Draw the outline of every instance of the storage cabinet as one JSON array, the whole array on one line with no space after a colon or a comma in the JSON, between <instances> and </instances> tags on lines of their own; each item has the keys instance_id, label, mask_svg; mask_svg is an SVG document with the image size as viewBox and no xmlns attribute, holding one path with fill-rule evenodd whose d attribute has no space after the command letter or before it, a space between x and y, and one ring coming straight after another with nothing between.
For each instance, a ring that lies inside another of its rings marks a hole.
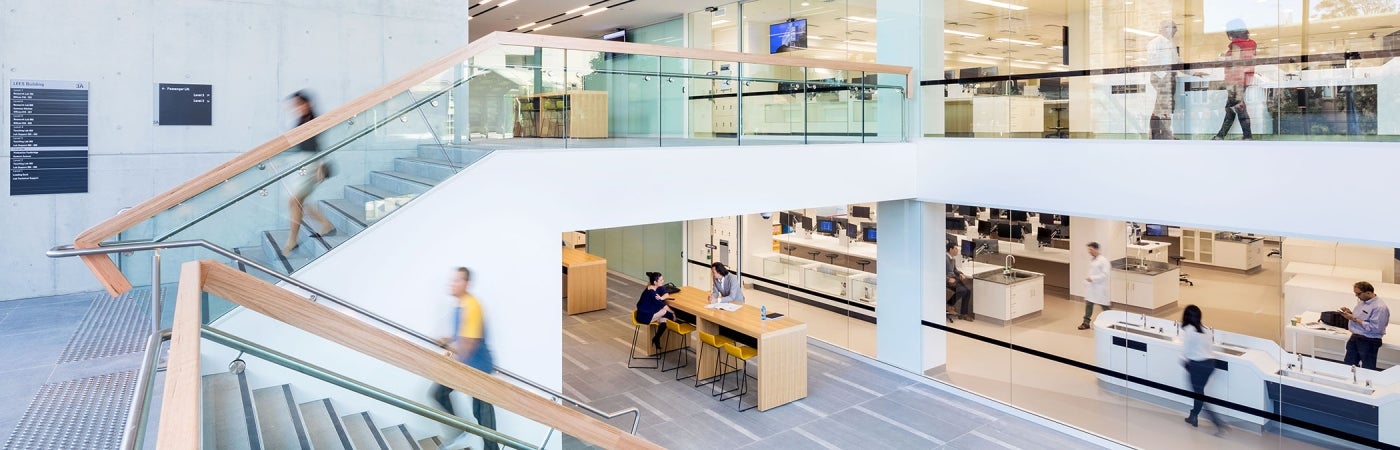
<instances>
[{"instance_id":1,"label":"storage cabinet","mask_svg":"<svg viewBox=\"0 0 1400 450\"><path fill-rule=\"evenodd\" d=\"M608 106L607 93L602 91L566 91L529 95L516 97L514 129L513 135L517 137L576 138L608 138Z\"/></svg>"}]
</instances>

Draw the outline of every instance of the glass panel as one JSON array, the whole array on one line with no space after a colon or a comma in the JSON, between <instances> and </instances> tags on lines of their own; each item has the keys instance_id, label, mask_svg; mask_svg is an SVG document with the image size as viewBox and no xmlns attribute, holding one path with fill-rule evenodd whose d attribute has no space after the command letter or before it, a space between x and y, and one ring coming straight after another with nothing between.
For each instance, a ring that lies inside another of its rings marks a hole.
<instances>
[{"instance_id":1,"label":"glass panel","mask_svg":"<svg viewBox=\"0 0 1400 450\"><path fill-rule=\"evenodd\" d=\"M738 145L738 98L737 63L673 58L662 58L662 66L666 82L662 84L662 146L721 145Z\"/></svg>"},{"instance_id":2,"label":"glass panel","mask_svg":"<svg viewBox=\"0 0 1400 450\"><path fill-rule=\"evenodd\" d=\"M663 81L660 75L660 57L644 55L634 55L568 50L570 89L567 103L569 110L569 147L645 147L658 146L661 132L661 92Z\"/></svg>"},{"instance_id":3,"label":"glass panel","mask_svg":"<svg viewBox=\"0 0 1400 450\"><path fill-rule=\"evenodd\" d=\"M759 64L740 63L739 99L740 145L784 145L805 143L807 124L805 104L814 93L809 91L805 68Z\"/></svg>"},{"instance_id":4,"label":"glass panel","mask_svg":"<svg viewBox=\"0 0 1400 450\"><path fill-rule=\"evenodd\" d=\"M901 142L905 140L907 117L905 107L908 103L906 87L907 76L891 74L877 74L865 73L860 88L860 96L863 103L862 110L864 117L862 122L864 142Z\"/></svg>"}]
</instances>

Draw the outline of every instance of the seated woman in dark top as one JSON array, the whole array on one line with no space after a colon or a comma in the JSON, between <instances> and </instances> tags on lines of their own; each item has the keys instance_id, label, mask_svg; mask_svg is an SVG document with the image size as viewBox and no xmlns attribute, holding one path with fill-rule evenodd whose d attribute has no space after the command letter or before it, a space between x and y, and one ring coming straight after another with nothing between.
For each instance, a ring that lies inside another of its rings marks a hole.
<instances>
[{"instance_id":1,"label":"seated woman in dark top","mask_svg":"<svg viewBox=\"0 0 1400 450\"><path fill-rule=\"evenodd\" d=\"M640 323L663 323L676 317L665 301L670 295L657 290L664 285L664 278L661 273L647 271L648 283L636 305L636 321ZM661 348L660 339L666 327L658 326L652 337L652 342L655 347Z\"/></svg>"}]
</instances>

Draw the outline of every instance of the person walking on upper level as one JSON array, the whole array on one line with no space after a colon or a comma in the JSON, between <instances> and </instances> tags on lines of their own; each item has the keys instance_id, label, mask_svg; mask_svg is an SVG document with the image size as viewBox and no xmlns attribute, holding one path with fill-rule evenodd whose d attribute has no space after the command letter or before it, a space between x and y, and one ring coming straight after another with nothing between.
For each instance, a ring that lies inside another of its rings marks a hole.
<instances>
[{"instance_id":1,"label":"person walking on upper level","mask_svg":"<svg viewBox=\"0 0 1400 450\"><path fill-rule=\"evenodd\" d=\"M322 230L311 234L313 238L332 234L335 230L334 226L323 216L314 204L306 205L306 200L318 185L331 175L331 165L323 159L312 163L306 166L306 173L293 174L287 177L292 192L289 201L290 228L286 244L281 249L282 255L288 255L297 247L300 229L304 211L322 224ZM293 113L297 115L297 126L304 125L316 117L310 97L305 91L297 91L288 97ZM306 158L312 156L321 151L316 136L311 136L296 147Z\"/></svg>"},{"instance_id":2,"label":"person walking on upper level","mask_svg":"<svg viewBox=\"0 0 1400 450\"><path fill-rule=\"evenodd\" d=\"M1232 39L1226 52L1221 55L1226 61L1234 61L1235 63L1225 68L1225 80L1224 85L1227 92L1227 99L1225 107L1225 116L1221 129L1211 140L1223 140L1233 125L1237 114L1243 135L1242 140L1253 140L1251 129L1251 120L1247 112L1245 97L1247 86L1252 83L1256 68L1251 64L1243 64L1238 62L1254 59L1258 45L1251 39L1243 21L1239 19L1232 19L1227 25L1226 36Z\"/></svg>"},{"instance_id":3,"label":"person walking on upper level","mask_svg":"<svg viewBox=\"0 0 1400 450\"><path fill-rule=\"evenodd\" d=\"M1202 321L1202 310L1194 304L1185 307L1182 318L1180 332L1183 342L1185 360L1183 364L1187 371L1192 390L1197 395L1204 396L1206 384L1218 365L1212 347L1212 337L1208 335ZM1224 434L1228 427L1213 409L1205 407L1203 400L1196 398L1185 422L1194 427L1198 426L1198 416L1203 409L1209 419L1216 427L1216 436Z\"/></svg>"},{"instance_id":4,"label":"person walking on upper level","mask_svg":"<svg viewBox=\"0 0 1400 450\"><path fill-rule=\"evenodd\" d=\"M1109 288L1110 264L1106 257L1101 255L1100 246L1097 242L1090 242L1086 247L1091 259L1088 276L1086 280L1088 285L1084 296L1085 300L1085 312L1082 323L1077 330L1089 330L1093 315L1094 305L1100 305L1102 310L1110 310Z\"/></svg>"},{"instance_id":5,"label":"person walking on upper level","mask_svg":"<svg viewBox=\"0 0 1400 450\"><path fill-rule=\"evenodd\" d=\"M439 343L446 346L454 359L488 375L494 373L494 364L487 338L484 322L484 317L480 303L468 290L471 274L470 270L464 267L460 267L455 270L448 292L458 301L452 319L453 336L441 339ZM473 415L479 425L494 430L496 425L493 405L473 397L472 402ZM432 390L432 396L445 413L456 415L450 396L453 389L436 383ZM447 449L458 449L467 448L467 444L478 437L465 432L440 448ZM496 442L485 440L483 444L483 450L498 450L499 446Z\"/></svg>"},{"instance_id":6,"label":"person walking on upper level","mask_svg":"<svg viewBox=\"0 0 1400 450\"><path fill-rule=\"evenodd\" d=\"M639 323L664 323L669 320L675 320L675 315L666 303L670 295L661 288L665 284L663 275L657 272L647 272L648 282L636 305L635 319ZM666 328L665 326L657 326L651 340L655 348L661 349L661 338Z\"/></svg>"},{"instance_id":7,"label":"person walking on upper level","mask_svg":"<svg viewBox=\"0 0 1400 450\"><path fill-rule=\"evenodd\" d=\"M735 303L740 304L744 303L744 297L741 282L737 275L727 269L724 264L716 262L712 264L712 269L713 287L710 297L710 303Z\"/></svg>"},{"instance_id":8,"label":"person walking on upper level","mask_svg":"<svg viewBox=\"0 0 1400 450\"><path fill-rule=\"evenodd\" d=\"M1151 139L1159 139L1168 140L1175 139L1172 124L1175 107L1175 97L1176 77L1179 73L1185 75L1183 71L1171 70L1154 71L1151 76L1151 83L1156 93L1154 107L1150 121ZM1154 66L1169 66L1182 63L1179 48L1173 40L1178 28L1177 24L1169 19L1160 23L1159 34L1148 43L1147 54L1148 64ZM1191 75L1201 76L1205 73L1192 73Z\"/></svg>"},{"instance_id":9,"label":"person walking on upper level","mask_svg":"<svg viewBox=\"0 0 1400 450\"><path fill-rule=\"evenodd\" d=\"M1354 284L1353 290L1358 302L1352 310L1342 306L1339 310L1348 321L1348 329L1352 333L1346 344L1344 363L1348 365L1359 365L1366 369L1377 370L1377 357L1390 317L1388 306L1376 296L1373 286L1369 282L1361 281Z\"/></svg>"}]
</instances>

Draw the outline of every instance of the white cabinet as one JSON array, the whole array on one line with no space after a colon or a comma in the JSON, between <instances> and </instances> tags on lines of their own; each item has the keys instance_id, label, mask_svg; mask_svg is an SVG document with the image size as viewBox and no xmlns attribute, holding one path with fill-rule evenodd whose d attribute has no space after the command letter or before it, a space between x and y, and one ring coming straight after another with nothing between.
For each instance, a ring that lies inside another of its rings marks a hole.
<instances>
[{"instance_id":1,"label":"white cabinet","mask_svg":"<svg viewBox=\"0 0 1400 450\"><path fill-rule=\"evenodd\" d=\"M973 99L973 131L980 133L1022 133L1033 132L1038 133L1044 131L1044 100L1040 96L980 96Z\"/></svg>"},{"instance_id":2,"label":"white cabinet","mask_svg":"<svg viewBox=\"0 0 1400 450\"><path fill-rule=\"evenodd\" d=\"M980 316L1004 322L1009 322L1019 317L1038 312L1044 309L1044 276L1036 277L1009 285L980 279L974 279L973 286L974 313Z\"/></svg>"},{"instance_id":3,"label":"white cabinet","mask_svg":"<svg viewBox=\"0 0 1400 450\"><path fill-rule=\"evenodd\" d=\"M1154 310L1170 304L1178 300L1180 292L1179 279L1179 269L1173 269L1156 275L1120 270L1114 270L1111 275L1110 286L1110 298L1112 302L1127 305Z\"/></svg>"},{"instance_id":4,"label":"white cabinet","mask_svg":"<svg viewBox=\"0 0 1400 450\"><path fill-rule=\"evenodd\" d=\"M1215 240L1216 231L1196 229L1182 229L1182 235L1181 239L1182 247L1181 255L1184 261L1201 264L1247 271L1259 267L1262 263L1264 257L1263 250L1263 241L1259 238L1249 238L1241 240Z\"/></svg>"},{"instance_id":5,"label":"white cabinet","mask_svg":"<svg viewBox=\"0 0 1400 450\"><path fill-rule=\"evenodd\" d=\"M715 98L713 102L712 127L714 133L718 135L730 135L737 134L738 130L738 113L737 109L738 103L736 98Z\"/></svg>"}]
</instances>

